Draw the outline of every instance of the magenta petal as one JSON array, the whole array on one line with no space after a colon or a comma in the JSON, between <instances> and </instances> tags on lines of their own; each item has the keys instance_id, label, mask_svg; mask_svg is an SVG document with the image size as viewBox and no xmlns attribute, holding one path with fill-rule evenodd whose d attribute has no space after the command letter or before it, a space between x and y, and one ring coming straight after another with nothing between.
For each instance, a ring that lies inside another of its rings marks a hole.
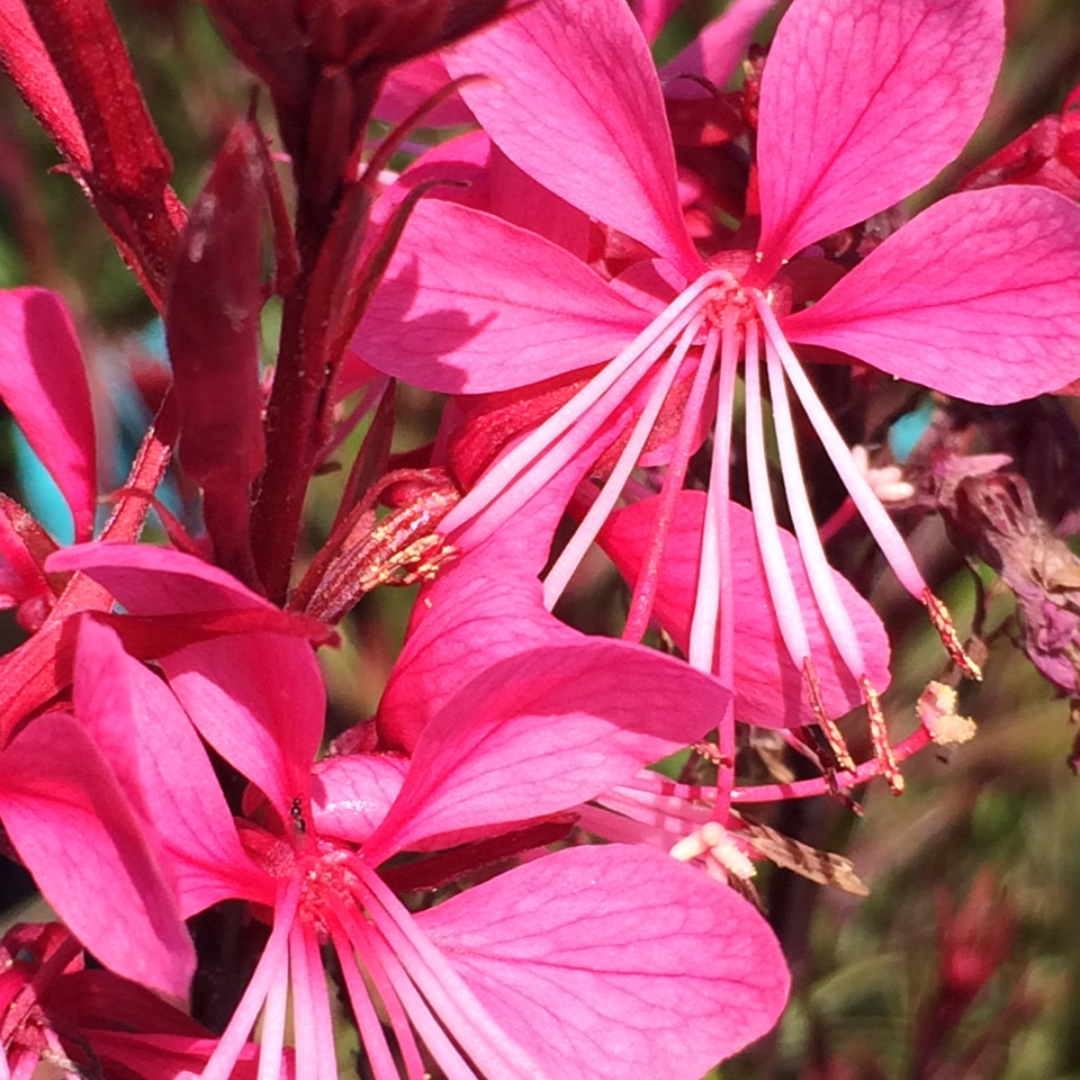
<instances>
[{"instance_id":1,"label":"magenta petal","mask_svg":"<svg viewBox=\"0 0 1080 1080\"><path fill-rule=\"evenodd\" d=\"M444 580L440 580L428 595L432 605L421 622L409 636L379 705L378 722L381 741L410 753L427 722L471 679L500 659L543 646L570 645L582 639L577 632L559 622L543 608L541 584L534 575L487 571L490 556L486 549L451 568Z\"/></svg>"},{"instance_id":2,"label":"magenta petal","mask_svg":"<svg viewBox=\"0 0 1080 1080\"><path fill-rule=\"evenodd\" d=\"M261 789L285 819L295 798L306 798L310 784L310 767L321 740L325 709L325 689L314 654L307 643L279 635L252 633L190 646L160 661L175 694L208 742Z\"/></svg>"},{"instance_id":3,"label":"magenta petal","mask_svg":"<svg viewBox=\"0 0 1080 1080\"><path fill-rule=\"evenodd\" d=\"M986 108L1004 51L1001 0L796 0L778 28L762 80L758 150L762 232L760 245L770 263L786 258L814 241L883 210L931 180L963 148Z\"/></svg>"},{"instance_id":4,"label":"magenta petal","mask_svg":"<svg viewBox=\"0 0 1080 1080\"><path fill-rule=\"evenodd\" d=\"M444 62L439 52L422 56L394 68L384 82L372 114L374 118L391 123L398 123L406 118L415 110L430 100L451 81ZM434 127L467 124L473 121L472 113L455 93L425 114L421 122L423 127Z\"/></svg>"},{"instance_id":5,"label":"magenta petal","mask_svg":"<svg viewBox=\"0 0 1080 1080\"><path fill-rule=\"evenodd\" d=\"M223 637L182 648L159 661L170 685L194 724L217 751L259 787L286 818L293 798L307 794L311 764L322 738L325 690L315 657L306 641L277 634L260 632ZM131 614L143 615L274 607L223 571L177 551L141 545L91 544L66 549L49 558L49 570L80 570L109 590Z\"/></svg>"},{"instance_id":6,"label":"magenta petal","mask_svg":"<svg viewBox=\"0 0 1080 1080\"><path fill-rule=\"evenodd\" d=\"M682 75L691 74L705 77L716 86L722 88L731 77L746 54L756 26L775 4L777 0L735 0L719 18L715 19L703 28L687 47L661 69L661 77L666 80L665 93L674 97L688 92L700 97L703 89L696 82L677 79Z\"/></svg>"},{"instance_id":7,"label":"magenta petal","mask_svg":"<svg viewBox=\"0 0 1080 1080\"><path fill-rule=\"evenodd\" d=\"M273 608L269 602L249 589L228 573L201 560L173 549L142 544L100 543L95 542L61 549L49 557L45 568L51 573L82 571L111 592L134 615L164 615L183 612L234 610L256 607Z\"/></svg>"},{"instance_id":8,"label":"magenta petal","mask_svg":"<svg viewBox=\"0 0 1080 1080\"><path fill-rule=\"evenodd\" d=\"M486 172L490 180L488 211L504 220L540 235L561 247L584 262L588 261L592 226L588 216L543 186L513 163L497 146L492 145Z\"/></svg>"},{"instance_id":9,"label":"magenta petal","mask_svg":"<svg viewBox=\"0 0 1080 1080\"><path fill-rule=\"evenodd\" d=\"M777 941L763 917L733 891L652 849L613 846L570 848L503 874L417 916L419 923L507 1033L530 1052L550 1076L565 1080L692 1080L772 1029L788 999L789 975Z\"/></svg>"},{"instance_id":10,"label":"magenta petal","mask_svg":"<svg viewBox=\"0 0 1080 1080\"><path fill-rule=\"evenodd\" d=\"M676 9L682 4L683 0L632 0L630 6L637 18L643 33L648 41L654 41Z\"/></svg>"},{"instance_id":11,"label":"magenta petal","mask_svg":"<svg viewBox=\"0 0 1080 1080\"><path fill-rule=\"evenodd\" d=\"M412 625L379 706L377 721L381 744L411 754L422 729L466 684L496 662L543 646L572 646L584 638L545 610L538 574L548 559L552 536L574 489L591 463L586 458L572 465L535 495L482 544L446 569L414 609Z\"/></svg>"},{"instance_id":12,"label":"magenta petal","mask_svg":"<svg viewBox=\"0 0 1080 1080\"><path fill-rule=\"evenodd\" d=\"M0 395L63 494L73 515L76 539L88 539L93 529L96 500L96 466L95 433L89 390L79 344L68 313L59 297L43 288L0 289Z\"/></svg>"},{"instance_id":13,"label":"magenta petal","mask_svg":"<svg viewBox=\"0 0 1080 1080\"><path fill-rule=\"evenodd\" d=\"M961 193L935 204L895 233L812 307L783 321L784 332L792 341L826 346L852 355L884 371L962 399L989 404L1005 404L1056 390L1080 375L1080 208L1056 193L1037 187L1013 186Z\"/></svg>"},{"instance_id":14,"label":"magenta petal","mask_svg":"<svg viewBox=\"0 0 1080 1080\"><path fill-rule=\"evenodd\" d=\"M717 721L730 697L717 681L659 653L625 643L581 638L575 646L534 649L499 662L468 684L425 728L413 751L405 782L382 827L366 844L364 854L377 862L421 839L443 833L520 821L571 808L632 777L643 767L702 737Z\"/></svg>"},{"instance_id":15,"label":"magenta petal","mask_svg":"<svg viewBox=\"0 0 1080 1080\"><path fill-rule=\"evenodd\" d=\"M124 652L114 630L86 618L80 627L74 679L74 704L78 721L89 731L117 775L125 792L145 821L152 824L172 868L182 913L186 918L223 899L240 896L271 902L274 889L267 896L266 879L242 850L232 816L204 748L184 711L164 682Z\"/></svg>"},{"instance_id":16,"label":"magenta petal","mask_svg":"<svg viewBox=\"0 0 1080 1080\"><path fill-rule=\"evenodd\" d=\"M70 715L51 713L34 720L0 756L0 816L16 850L33 875L44 896L79 939L112 971L176 998L185 998L195 965L195 954L180 915L171 882L159 861L152 835L146 835L109 765L81 726Z\"/></svg>"},{"instance_id":17,"label":"magenta petal","mask_svg":"<svg viewBox=\"0 0 1080 1080\"><path fill-rule=\"evenodd\" d=\"M328 757L314 767L312 787L312 814L316 830L322 836L332 836L352 843L363 844L381 823L401 789L408 766L407 758L387 755L358 754Z\"/></svg>"},{"instance_id":18,"label":"magenta petal","mask_svg":"<svg viewBox=\"0 0 1080 1080\"><path fill-rule=\"evenodd\" d=\"M771 728L800 726L817 722L808 702L802 674L792 662L783 643L769 595L750 511L732 502L730 524L732 538L735 639L734 695L736 720ZM682 650L687 650L697 579L698 555L705 503L702 492L681 492L672 528L665 546L654 615ZM843 663L818 612L794 536L781 529L781 540L799 601L826 708L834 718L861 704L862 690ZM651 533L657 500L649 498L613 515L600 537L602 545L629 581L635 581L642 551ZM866 673L878 690L889 684L889 643L883 625L870 606L839 573L833 572L840 594L853 623L869 667Z\"/></svg>"},{"instance_id":19,"label":"magenta petal","mask_svg":"<svg viewBox=\"0 0 1080 1080\"><path fill-rule=\"evenodd\" d=\"M371 209L372 220L381 227L389 225L395 213L416 189L431 189L431 198L467 205L485 211L489 210L489 176L487 168L492 142L483 131L473 130L439 144L427 150L381 193ZM375 247L381 240L378 230L372 230L364 250Z\"/></svg>"},{"instance_id":20,"label":"magenta petal","mask_svg":"<svg viewBox=\"0 0 1080 1080\"><path fill-rule=\"evenodd\" d=\"M647 325L649 316L614 292L592 270L558 246L488 214L443 201L430 200L417 205L387 273L368 306L358 332L357 346L366 361L377 369L424 388L444 392L484 392L517 387L608 359Z\"/></svg>"},{"instance_id":21,"label":"magenta petal","mask_svg":"<svg viewBox=\"0 0 1080 1080\"><path fill-rule=\"evenodd\" d=\"M548 0L528 8L445 52L447 68L455 78L477 73L492 77L490 82L475 82L462 88L461 95L495 143L524 171L574 206L629 235L676 264L689 277L696 277L702 265L684 225L677 193L674 155L656 71L644 38L624 0Z\"/></svg>"},{"instance_id":22,"label":"magenta petal","mask_svg":"<svg viewBox=\"0 0 1080 1080\"><path fill-rule=\"evenodd\" d=\"M431 190L431 197L476 209L533 232L557 244L584 261L588 260L591 223L587 215L543 186L508 159L482 130L474 130L429 149L381 194L373 209L373 219L385 225L408 196L419 188Z\"/></svg>"}]
</instances>

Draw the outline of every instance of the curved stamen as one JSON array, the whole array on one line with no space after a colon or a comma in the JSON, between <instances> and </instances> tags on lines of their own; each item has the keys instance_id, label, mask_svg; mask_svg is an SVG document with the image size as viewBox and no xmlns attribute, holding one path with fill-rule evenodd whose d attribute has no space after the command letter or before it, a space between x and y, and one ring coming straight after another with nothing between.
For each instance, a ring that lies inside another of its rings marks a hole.
<instances>
[{"instance_id":1,"label":"curved stamen","mask_svg":"<svg viewBox=\"0 0 1080 1080\"><path fill-rule=\"evenodd\" d=\"M345 905L338 897L330 897L329 902L335 918L328 920L328 927L358 1031L359 1039L373 1076L380 1080L384 1077L396 1078L398 1071L372 998L357 961L358 954L385 1009L390 1027L397 1036L403 1059L405 1075L410 1080L423 1077L423 1064L409 1025L397 996L388 992L388 981L381 965L374 961L369 948L365 948L367 934L359 934L360 945L351 939L339 913Z\"/></svg>"},{"instance_id":2,"label":"curved stamen","mask_svg":"<svg viewBox=\"0 0 1080 1080\"><path fill-rule=\"evenodd\" d=\"M262 1012L259 1037L260 1044L257 1075L257 1080L276 1080L280 1073L287 1021L289 990L289 981L285 979L278 979L270 985Z\"/></svg>"},{"instance_id":3,"label":"curved stamen","mask_svg":"<svg viewBox=\"0 0 1080 1080\"><path fill-rule=\"evenodd\" d=\"M622 636L626 640L639 641L643 638L651 617L658 587L661 560L694 445L694 441L719 345L716 329L710 326L677 433L674 447L664 477L648 544L644 552L632 595Z\"/></svg>"},{"instance_id":4,"label":"curved stamen","mask_svg":"<svg viewBox=\"0 0 1080 1080\"><path fill-rule=\"evenodd\" d=\"M792 662L801 671L812 711L825 734L841 768L848 769L854 766L852 759L837 725L826 709L816 668L810 650L808 636L788 563L784 554L773 503L765 450L757 321L747 323L746 371L746 435L748 474L755 531L769 591L781 636Z\"/></svg>"},{"instance_id":5,"label":"curved stamen","mask_svg":"<svg viewBox=\"0 0 1080 1080\"><path fill-rule=\"evenodd\" d=\"M707 671L711 670L715 655L717 676L733 693L717 724L717 747L720 763L717 781L718 788L715 810L718 815L726 813L730 790L734 782L734 765L737 750L734 705L735 620L730 510L730 471L738 361L738 333L733 312L726 311L722 320L722 343L713 452L701 542L697 588L692 619L688 657L691 664Z\"/></svg>"},{"instance_id":6,"label":"curved stamen","mask_svg":"<svg viewBox=\"0 0 1080 1080\"><path fill-rule=\"evenodd\" d=\"M297 1063L302 1063L301 1072L315 1080L336 1080L338 1073L325 975L316 938L310 927L299 920L293 924L289 939L289 950L291 974L293 1033Z\"/></svg>"},{"instance_id":7,"label":"curved stamen","mask_svg":"<svg viewBox=\"0 0 1080 1080\"><path fill-rule=\"evenodd\" d=\"M544 602L547 609L552 609L622 494L625 483L634 469L651 433L672 385L702 323L699 317L688 324L668 358L664 361L660 376L633 428L630 436L602 489L544 580Z\"/></svg>"},{"instance_id":8,"label":"curved stamen","mask_svg":"<svg viewBox=\"0 0 1080 1080\"><path fill-rule=\"evenodd\" d=\"M292 876L281 890L275 903L274 920L270 936L244 994L201 1075L201 1080L225 1080L230 1076L272 987L277 981L288 981L288 938L295 919L300 893L300 881ZM280 1055L266 1067L266 1077L273 1078L280 1075L281 1061ZM263 1077L262 1055L260 1055L260 1078Z\"/></svg>"},{"instance_id":9,"label":"curved stamen","mask_svg":"<svg viewBox=\"0 0 1080 1080\"><path fill-rule=\"evenodd\" d=\"M350 858L349 865L357 875L357 892L372 923L380 932L416 988L465 1052L480 1068L494 1075L540 1078L545 1075L529 1053L496 1023L470 988L372 868L359 858ZM395 984L395 989L416 1021L407 993L411 988ZM434 1036L418 1025L421 1036L429 1047Z\"/></svg>"},{"instance_id":10,"label":"curved stamen","mask_svg":"<svg viewBox=\"0 0 1080 1080\"><path fill-rule=\"evenodd\" d=\"M903 782L891 753L886 724L876 690L866 674L867 668L858 636L848 611L841 598L821 541L806 492L782 366L771 339L766 336L765 353L776 434L787 502L799 543L802 559L817 606L845 665L860 685L870 721L872 746L882 761L884 774L893 792L898 793L903 789ZM854 766L841 741L837 742L826 728L841 764L847 770ZM759 309L764 303L756 297Z\"/></svg>"},{"instance_id":11,"label":"curved stamen","mask_svg":"<svg viewBox=\"0 0 1080 1080\"><path fill-rule=\"evenodd\" d=\"M685 327L708 303L708 289L731 276L724 271L709 272L685 290L614 359L609 363L575 396L498 460L442 522L442 531L448 535L467 526L499 499L510 505L511 501L503 498L526 474L537 477L525 489L517 488L511 506L503 517L551 479L562 465L550 465L544 458L548 451L573 428L573 452L587 444L602 424L624 402L625 392L610 394L606 411L592 408L627 375L631 376L631 387L680 335ZM482 536L469 534L469 542L477 542L493 532L501 520L488 525ZM454 541L460 546L464 539L459 536ZM535 464L543 471L532 470Z\"/></svg>"},{"instance_id":12,"label":"curved stamen","mask_svg":"<svg viewBox=\"0 0 1080 1080\"><path fill-rule=\"evenodd\" d=\"M822 444L863 519L889 564L905 589L928 608L931 620L954 661L969 677L982 678L979 668L964 652L945 606L932 592L919 571L901 534L868 482L855 463L847 446L818 397L768 305L758 304L758 314L787 376Z\"/></svg>"},{"instance_id":13,"label":"curved stamen","mask_svg":"<svg viewBox=\"0 0 1080 1080\"><path fill-rule=\"evenodd\" d=\"M803 670L810 657L809 641L791 574L784 555L772 500L766 455L761 392L758 330L756 322L749 322L746 329L745 372L745 413L747 466L754 526L769 591L781 635L790 658L799 670Z\"/></svg>"},{"instance_id":14,"label":"curved stamen","mask_svg":"<svg viewBox=\"0 0 1080 1080\"><path fill-rule=\"evenodd\" d=\"M733 667L733 600L729 512L731 452L735 390L738 364L738 332L734 324L734 315L726 312L722 323L720 367L716 398L717 406L712 459L699 557L700 568L691 627L688 657L690 663L701 670L711 671L717 654L716 639L719 621L720 646L717 673L721 680L730 679Z\"/></svg>"},{"instance_id":15,"label":"curved stamen","mask_svg":"<svg viewBox=\"0 0 1080 1080\"><path fill-rule=\"evenodd\" d=\"M476 1075L453 1046L402 968L400 963L378 930L365 920L359 919L355 907L332 895L329 901L347 939L338 950L352 1003L366 1015L368 1034L363 1043L376 1080L396 1080L398 1073L382 1031L382 1025L370 999L370 993L348 948L349 944L360 959L377 993L397 1042L407 1080L425 1080L428 1074L413 1034L414 1029L422 1035L429 1051L449 1080L476 1080ZM375 1048L384 1067L381 1072L375 1066ZM356 896L356 908L362 906L363 900Z\"/></svg>"},{"instance_id":16,"label":"curved stamen","mask_svg":"<svg viewBox=\"0 0 1080 1080\"><path fill-rule=\"evenodd\" d=\"M820 539L807 494L783 372L771 341L767 338L765 344L766 363L775 430L786 498L803 561L817 606L845 665L855 680L863 677L867 669L857 634L846 607L841 599Z\"/></svg>"}]
</instances>

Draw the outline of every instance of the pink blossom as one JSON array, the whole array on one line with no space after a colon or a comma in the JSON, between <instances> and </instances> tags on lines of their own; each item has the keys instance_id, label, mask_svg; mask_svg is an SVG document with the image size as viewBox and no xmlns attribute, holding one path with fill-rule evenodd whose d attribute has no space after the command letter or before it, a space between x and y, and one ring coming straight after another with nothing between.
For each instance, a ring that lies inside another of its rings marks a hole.
<instances>
[{"instance_id":1,"label":"pink blossom","mask_svg":"<svg viewBox=\"0 0 1080 1080\"><path fill-rule=\"evenodd\" d=\"M272 634L238 635L188 646L159 660L167 686L122 651L113 631L87 621L81 632L75 711L130 794L133 814L155 843L178 910L187 914L226 894L254 901L272 923L269 941L237 1011L203 1075L227 1076L261 1010L263 1055L280 1056L290 1000L298 1076L337 1076L320 945L333 944L374 1075L399 1076L376 1010L379 1002L410 1077L424 1074L417 1037L449 1076L547 1076L561 1080L639 1073L690 1080L771 1027L786 997L787 972L765 921L734 893L655 850L588 846L535 858L416 917L395 897L388 860L401 851L457 853L456 878L471 867L467 853L506 834L522 836L636 773L645 763L703 735L726 704L726 692L707 676L643 648L616 642L533 643L467 673L462 685L425 716L408 759L376 755L331 757L310 772L322 727L324 691L308 645ZM55 555L50 567L80 570L103 584L135 615L204 608L213 593L217 609L260 602L221 572L175 552L119 545L88 545ZM195 729L254 783L238 831L200 754ZM445 609L458 613L458 652L472 629L461 562L457 594L444 588ZM41 832L62 824L42 814Z\"/></svg>"},{"instance_id":2,"label":"pink blossom","mask_svg":"<svg viewBox=\"0 0 1080 1080\"><path fill-rule=\"evenodd\" d=\"M859 471L793 350L792 343L824 346L942 392L994 405L1057 389L1077 374L1080 339L1080 209L1049 191L1021 187L964 193L942 200L911 221L809 307L792 311L794 270L815 266L813 242L887 208L934 177L960 151L986 107L1003 52L1000 0L924 0L899 6L874 0L795 0L777 31L762 82L758 139L760 231L756 240L703 261L683 224L671 144L657 77L640 31L619 0L540 3L447 54L451 74L484 73L492 78L461 91L493 142L517 167L574 207L642 246L641 256L610 280L542 235L464 206L431 200L418 206L388 275L360 329L364 358L380 369L435 390L472 394L568 382L563 405L506 451L442 525L453 543L474 545L573 457L601 460L611 479L574 541L579 554L596 537L636 463L668 465L656 530L645 542L631 616L633 633L641 633L653 604L659 561L688 460L711 423L716 443L687 652L691 663L729 678L735 664L729 585L736 558L727 491L736 372L744 370L748 469L758 549L784 649L807 686L810 718L829 719L817 687L824 664L801 613L791 549L776 526L764 449L767 380L786 496L808 585L829 637L879 727L881 678L847 593L827 565L803 484L788 396L793 393L901 584L925 604L956 661L973 674L943 606L931 593L893 523ZM573 567L569 561L547 580L551 603Z\"/></svg>"}]
</instances>

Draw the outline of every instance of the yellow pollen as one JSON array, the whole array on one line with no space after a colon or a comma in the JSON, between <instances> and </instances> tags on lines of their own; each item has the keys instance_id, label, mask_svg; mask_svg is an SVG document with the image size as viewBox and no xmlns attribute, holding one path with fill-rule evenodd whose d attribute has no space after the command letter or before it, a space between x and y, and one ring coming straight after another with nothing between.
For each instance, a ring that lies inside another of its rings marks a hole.
<instances>
[{"instance_id":1,"label":"yellow pollen","mask_svg":"<svg viewBox=\"0 0 1080 1080\"><path fill-rule=\"evenodd\" d=\"M930 682L920 697L916 707L918 718L937 745L957 745L969 741L976 734L976 726L973 719L957 714L957 693L951 686L938 682Z\"/></svg>"}]
</instances>

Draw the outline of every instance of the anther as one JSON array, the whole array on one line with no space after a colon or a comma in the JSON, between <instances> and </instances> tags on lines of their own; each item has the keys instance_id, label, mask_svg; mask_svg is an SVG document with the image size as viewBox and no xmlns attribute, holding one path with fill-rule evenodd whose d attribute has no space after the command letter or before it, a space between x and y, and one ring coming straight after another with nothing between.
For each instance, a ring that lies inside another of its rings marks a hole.
<instances>
[{"instance_id":1,"label":"anther","mask_svg":"<svg viewBox=\"0 0 1080 1080\"><path fill-rule=\"evenodd\" d=\"M869 719L871 742L876 760L880 763L882 773L894 795L903 794L905 784L892 750L885 718L878 695L868 678L864 675L860 680Z\"/></svg>"},{"instance_id":2,"label":"anther","mask_svg":"<svg viewBox=\"0 0 1080 1080\"><path fill-rule=\"evenodd\" d=\"M957 713L957 693L951 686L937 682L930 682L921 695L916 707L917 716L937 745L956 745L969 741L976 734L976 725L972 719Z\"/></svg>"},{"instance_id":3,"label":"anther","mask_svg":"<svg viewBox=\"0 0 1080 1080\"><path fill-rule=\"evenodd\" d=\"M977 663L967 655L961 643L948 610L942 601L927 589L920 598L926 607L932 624L939 635L950 657L965 676L981 681L983 673Z\"/></svg>"},{"instance_id":4,"label":"anther","mask_svg":"<svg viewBox=\"0 0 1080 1080\"><path fill-rule=\"evenodd\" d=\"M812 661L809 657L804 661L803 674L812 711L825 736L829 746L835 756L838 767L845 771L854 771L856 766L844 739L835 721L827 712L822 696L819 678Z\"/></svg>"},{"instance_id":5,"label":"anther","mask_svg":"<svg viewBox=\"0 0 1080 1080\"><path fill-rule=\"evenodd\" d=\"M747 881L756 875L756 870L750 858L724 827L715 821L708 821L700 829L678 841L670 850L670 855L677 860L685 862L704 856L715 863L723 872L743 881Z\"/></svg>"}]
</instances>

